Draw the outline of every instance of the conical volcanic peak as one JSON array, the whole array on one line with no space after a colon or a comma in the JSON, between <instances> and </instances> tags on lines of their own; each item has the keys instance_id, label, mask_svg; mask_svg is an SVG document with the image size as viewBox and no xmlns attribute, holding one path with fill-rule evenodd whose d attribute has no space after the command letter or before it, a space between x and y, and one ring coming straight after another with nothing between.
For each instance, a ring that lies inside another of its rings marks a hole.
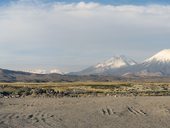
<instances>
[{"instance_id":1,"label":"conical volcanic peak","mask_svg":"<svg viewBox=\"0 0 170 128\"><path fill-rule=\"evenodd\" d=\"M121 68L127 67L138 64L132 59L122 55L119 56L114 56L111 58L101 63L98 63L98 64L85 69L79 72L75 73L77 76L77 74L80 75L86 75L103 74L105 72L110 72L112 70L117 70Z\"/></svg>"},{"instance_id":2,"label":"conical volcanic peak","mask_svg":"<svg viewBox=\"0 0 170 128\"><path fill-rule=\"evenodd\" d=\"M125 57L127 56L120 55L122 56L115 56L111 58L110 59L105 61L105 62L97 64L95 67L96 68L119 68L124 66L128 66L138 64L133 60L132 59Z\"/></svg>"},{"instance_id":3,"label":"conical volcanic peak","mask_svg":"<svg viewBox=\"0 0 170 128\"><path fill-rule=\"evenodd\" d=\"M150 58L144 61L147 62L156 61L160 62L165 63L169 62L170 64L170 49L167 49L163 50L156 54Z\"/></svg>"}]
</instances>

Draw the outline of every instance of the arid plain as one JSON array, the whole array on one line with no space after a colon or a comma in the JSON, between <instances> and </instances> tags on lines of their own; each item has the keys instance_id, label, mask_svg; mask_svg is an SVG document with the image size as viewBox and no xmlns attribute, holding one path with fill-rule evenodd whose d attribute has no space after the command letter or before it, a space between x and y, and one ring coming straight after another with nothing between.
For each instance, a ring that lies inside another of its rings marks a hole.
<instances>
[{"instance_id":1,"label":"arid plain","mask_svg":"<svg viewBox=\"0 0 170 128\"><path fill-rule=\"evenodd\" d=\"M132 83L124 82L78 82L72 83L1 83L0 86L0 128L126 128L124 127L133 128L168 128L170 125L170 91L169 93L170 87L169 83L142 83L130 82Z\"/></svg>"},{"instance_id":2,"label":"arid plain","mask_svg":"<svg viewBox=\"0 0 170 128\"><path fill-rule=\"evenodd\" d=\"M164 97L166 96L160 97L114 97L107 96L103 97L91 97L71 98L67 97L61 98L33 98L29 97L25 98L1 99L0 104L0 127L3 128L126 128L124 127L133 128L168 128L170 125L170 97Z\"/></svg>"}]
</instances>

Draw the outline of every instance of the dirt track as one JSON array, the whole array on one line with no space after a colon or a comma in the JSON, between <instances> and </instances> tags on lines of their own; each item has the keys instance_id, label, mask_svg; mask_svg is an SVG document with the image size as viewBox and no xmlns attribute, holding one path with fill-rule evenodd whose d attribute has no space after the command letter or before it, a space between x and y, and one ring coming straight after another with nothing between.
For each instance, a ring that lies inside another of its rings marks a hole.
<instances>
[{"instance_id":1,"label":"dirt track","mask_svg":"<svg viewBox=\"0 0 170 128\"><path fill-rule=\"evenodd\" d=\"M170 97L116 97L118 98L112 97L99 97L77 98L35 98L27 97L29 98L9 99L0 99L0 128L126 128L124 127L131 128L170 128Z\"/></svg>"}]
</instances>

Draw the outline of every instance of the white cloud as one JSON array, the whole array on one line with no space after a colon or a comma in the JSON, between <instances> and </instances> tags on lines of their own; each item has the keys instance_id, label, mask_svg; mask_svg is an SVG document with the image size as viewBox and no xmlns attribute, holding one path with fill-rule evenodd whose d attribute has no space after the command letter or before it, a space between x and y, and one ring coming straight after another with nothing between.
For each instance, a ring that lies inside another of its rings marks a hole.
<instances>
[{"instance_id":1,"label":"white cloud","mask_svg":"<svg viewBox=\"0 0 170 128\"><path fill-rule=\"evenodd\" d=\"M87 57L93 63L97 62L101 55L101 57L116 53L121 54L122 50L125 54L127 53L133 56L137 49L140 50L152 48L153 50L153 43L156 50L163 46L162 42L168 47L170 47L168 43L170 39L170 6L158 5L139 6L131 5L122 5L118 6L108 5L104 5L97 3L86 3L82 2L78 3L50 3L46 4L36 0L32 1L33 2L22 0L7 6L0 7L0 43L1 47L0 50L1 55L5 54L11 56L20 57L24 60L26 65L27 61L34 61L29 58L44 57L45 60L39 63L43 63L54 62L50 59L56 59L53 65L62 65L66 63L79 64L88 64ZM14 58L4 58L4 62L1 62L2 65L8 62Z\"/></svg>"}]
</instances>

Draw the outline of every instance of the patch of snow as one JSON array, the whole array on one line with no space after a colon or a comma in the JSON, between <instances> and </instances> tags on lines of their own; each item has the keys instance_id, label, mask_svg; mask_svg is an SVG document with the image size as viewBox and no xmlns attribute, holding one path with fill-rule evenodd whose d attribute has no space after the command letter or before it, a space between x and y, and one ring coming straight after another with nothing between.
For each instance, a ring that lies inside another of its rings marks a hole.
<instances>
[{"instance_id":1,"label":"patch of snow","mask_svg":"<svg viewBox=\"0 0 170 128\"><path fill-rule=\"evenodd\" d=\"M158 53L150 58L144 61L147 62L156 61L164 63L170 62L170 49L166 49L164 50L163 50Z\"/></svg>"},{"instance_id":2,"label":"patch of snow","mask_svg":"<svg viewBox=\"0 0 170 128\"><path fill-rule=\"evenodd\" d=\"M22 71L32 73L39 74L46 74L46 70L42 69L36 69L32 70L24 70Z\"/></svg>"},{"instance_id":3,"label":"patch of snow","mask_svg":"<svg viewBox=\"0 0 170 128\"><path fill-rule=\"evenodd\" d=\"M40 74L55 74L53 73L61 74L65 74L58 69L47 70L43 69L32 69L30 70L24 70L22 71L31 73Z\"/></svg>"},{"instance_id":4,"label":"patch of snow","mask_svg":"<svg viewBox=\"0 0 170 128\"><path fill-rule=\"evenodd\" d=\"M65 74L58 69L53 69L48 72L51 74L55 73L60 74Z\"/></svg>"},{"instance_id":5,"label":"patch of snow","mask_svg":"<svg viewBox=\"0 0 170 128\"><path fill-rule=\"evenodd\" d=\"M95 68L109 68L107 69L111 68L109 69L124 67L124 66L128 66L138 64L133 60L124 56L115 56L113 57L112 58L108 60L103 63L100 63L95 66Z\"/></svg>"}]
</instances>

